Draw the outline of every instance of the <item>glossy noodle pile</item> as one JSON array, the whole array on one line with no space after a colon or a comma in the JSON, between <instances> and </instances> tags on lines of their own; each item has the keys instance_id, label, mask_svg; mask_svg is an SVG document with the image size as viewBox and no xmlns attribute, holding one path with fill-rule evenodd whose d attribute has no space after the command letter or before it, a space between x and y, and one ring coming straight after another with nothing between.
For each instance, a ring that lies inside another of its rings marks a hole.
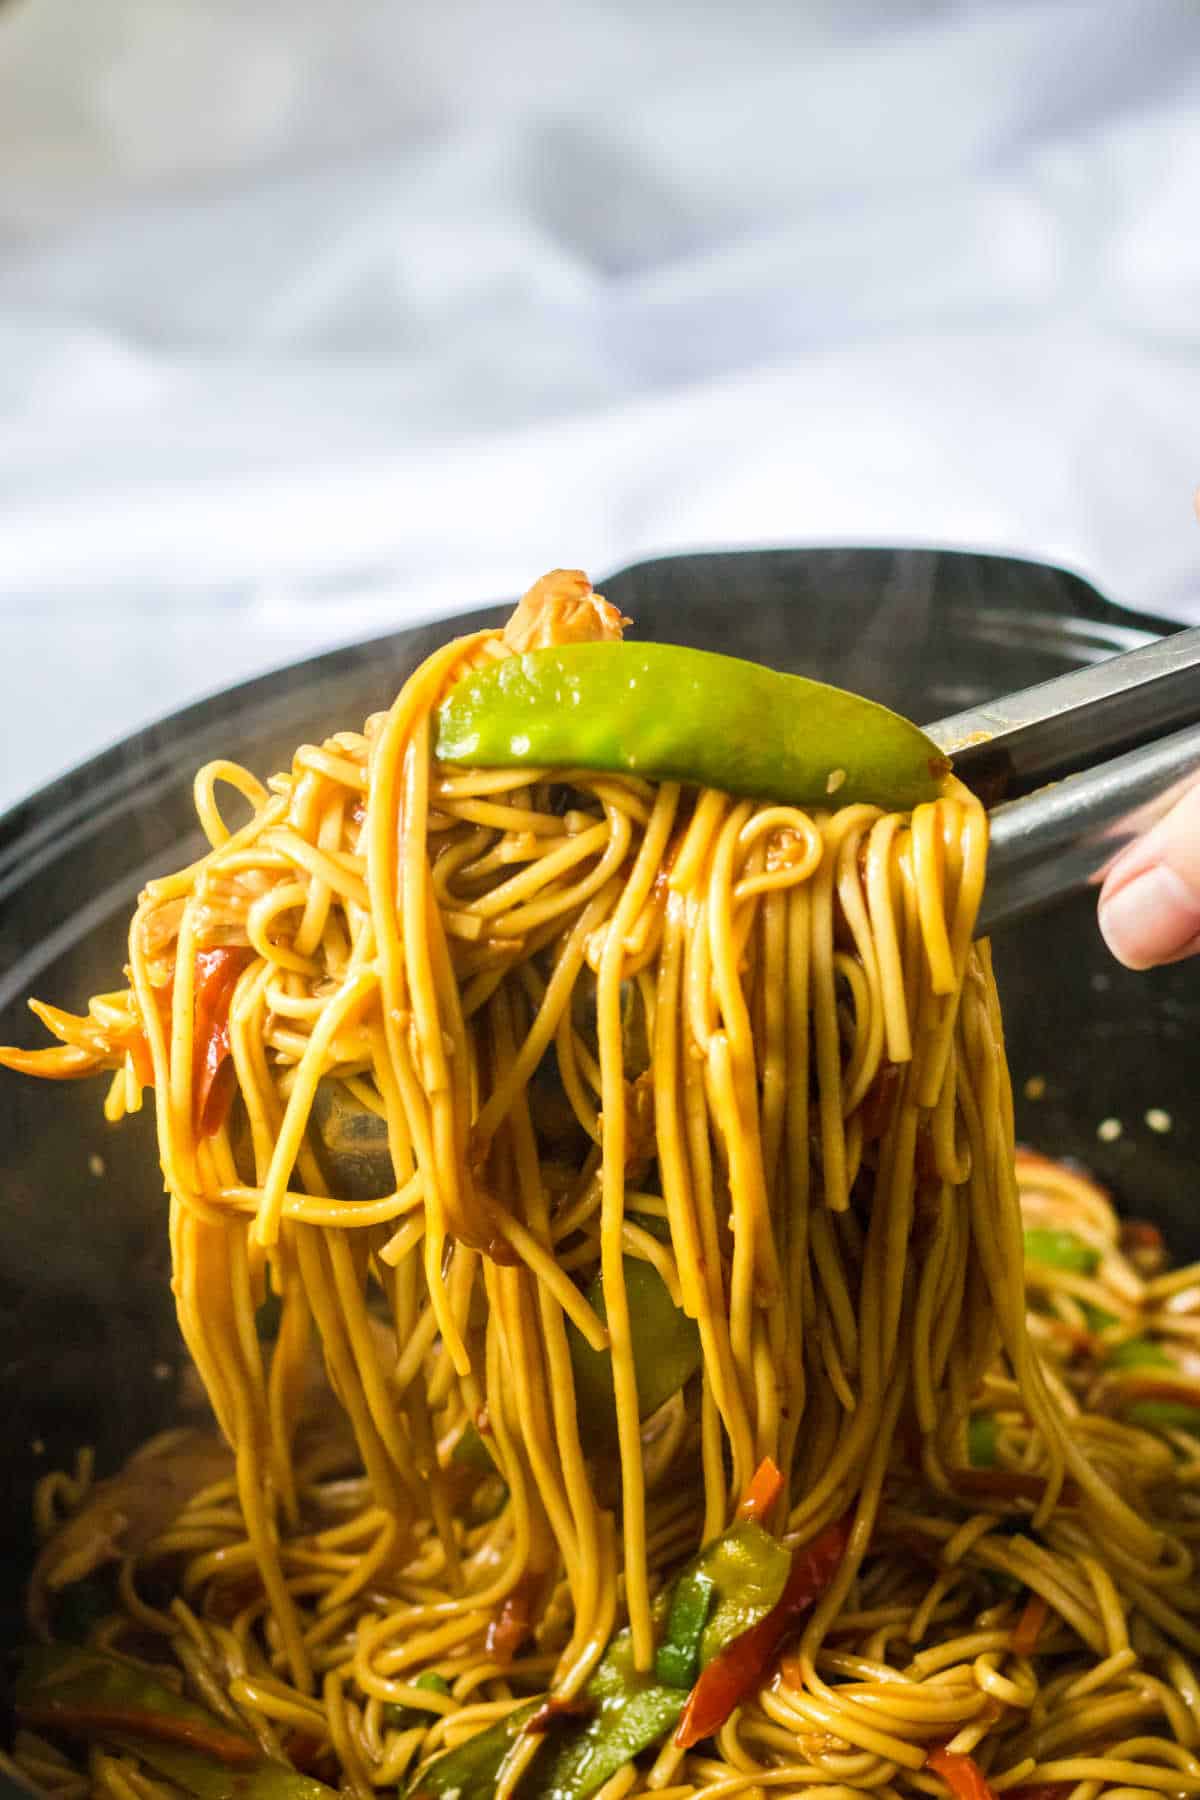
<instances>
[{"instance_id":1,"label":"glossy noodle pile","mask_svg":"<svg viewBox=\"0 0 1200 1800\"><path fill-rule=\"evenodd\" d=\"M113 1121L154 1091L180 1326L217 1423L153 1441L121 1475L91 1486L89 1464L42 1485L30 1621L45 1638L81 1581L108 1582L86 1642L189 1697L266 1757L351 1794L590 1796L788 1793L1070 1796L1200 1792L1200 1584L1197 1580L1200 1272L1167 1273L1153 1233L1125 1237L1106 1197L1083 1176L1014 1150L1011 1094L988 946L973 939L986 858L987 815L956 783L908 816L859 805L806 810L610 773L452 769L432 759L432 709L464 669L537 643L617 634L621 621L583 584L555 579L532 590L506 631L458 640L427 660L385 714L298 753L266 786L234 764L210 764L195 783L209 854L145 890L129 935L129 989L94 999L84 1019L40 1007L61 1048L4 1054L11 1067L65 1077L108 1068ZM54 1725L32 1705L20 1719L16 1760L48 1791L140 1800L189 1789L125 1733ZM351 1194L331 1148L339 1123L383 1152L389 1179ZM736 1601L747 1629L661 1662L695 1592L715 1633ZM470 1777L436 1759L487 1732L503 1751Z\"/></svg>"}]
</instances>

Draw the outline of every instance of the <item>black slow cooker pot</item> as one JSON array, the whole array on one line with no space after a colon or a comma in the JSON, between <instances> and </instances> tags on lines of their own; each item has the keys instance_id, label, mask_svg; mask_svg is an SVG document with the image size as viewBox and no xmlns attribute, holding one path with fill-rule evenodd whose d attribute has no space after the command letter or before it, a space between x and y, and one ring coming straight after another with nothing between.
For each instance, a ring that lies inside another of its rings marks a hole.
<instances>
[{"instance_id":1,"label":"black slow cooker pot","mask_svg":"<svg viewBox=\"0 0 1200 1800\"><path fill-rule=\"evenodd\" d=\"M70 1463L79 1444L93 1443L102 1472L172 1419L184 1356L168 1295L166 1213L149 1112L112 1130L101 1119L102 1082L46 1084L0 1073L0 1371L3 1383L3 1562L0 1577L0 1643L20 1640L21 1591L31 1556L29 1492L38 1473ZM807 550L677 557L635 566L602 585L607 596L635 620L638 635L735 653L859 690L925 722L1138 644L1172 624L1119 610L1074 576L1029 562L964 554L917 551ZM189 799L194 768L216 755L235 757L263 775L289 764L292 749L382 709L417 662L449 634L502 620L499 608L335 652L241 686L143 731L18 806L0 824L0 1042L35 1043L41 1034L23 1007L28 993L81 1010L91 992L120 987L128 920L142 883L191 859L201 847ZM1145 977L1124 973L1105 954L1090 902L1079 900L1009 931L995 944L1022 1139L1091 1164L1129 1211L1160 1223L1179 1257L1200 1256L1194 1093L1200 1082L1200 967L1183 965Z\"/></svg>"}]
</instances>

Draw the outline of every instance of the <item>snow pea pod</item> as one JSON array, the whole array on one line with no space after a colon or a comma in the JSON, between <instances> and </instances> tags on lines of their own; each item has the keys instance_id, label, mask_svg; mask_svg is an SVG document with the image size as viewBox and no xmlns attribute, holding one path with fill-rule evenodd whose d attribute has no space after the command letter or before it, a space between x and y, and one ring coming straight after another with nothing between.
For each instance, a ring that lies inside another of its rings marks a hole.
<instances>
[{"instance_id":1,"label":"snow pea pod","mask_svg":"<svg viewBox=\"0 0 1200 1800\"><path fill-rule=\"evenodd\" d=\"M624 1631L613 1640L584 1691L588 1702L594 1709L587 1721L567 1731L549 1735L519 1789L523 1800L588 1800L624 1765L665 1737L677 1725L687 1691L635 1670L630 1633Z\"/></svg>"},{"instance_id":2,"label":"snow pea pod","mask_svg":"<svg viewBox=\"0 0 1200 1800\"><path fill-rule=\"evenodd\" d=\"M445 763L481 767L582 768L697 784L764 800L803 805L840 805L863 801L902 811L936 798L949 765L939 748L913 724L879 704L822 683L731 657L666 644L602 642L535 650L488 664L460 680L437 710L435 755Z\"/></svg>"},{"instance_id":3,"label":"snow pea pod","mask_svg":"<svg viewBox=\"0 0 1200 1800\"><path fill-rule=\"evenodd\" d=\"M419 1725L427 1725L433 1722L435 1715L418 1707L386 1702L381 1707L382 1722L392 1730L405 1731ZM412 1684L417 1689L445 1696L450 1693L449 1683L436 1671L424 1671Z\"/></svg>"},{"instance_id":4,"label":"snow pea pod","mask_svg":"<svg viewBox=\"0 0 1200 1800\"><path fill-rule=\"evenodd\" d=\"M661 1276L649 1262L626 1256L624 1265L638 1386L640 1416L647 1417L682 1387L701 1364L698 1325L675 1305ZM371 1111L342 1083L327 1077L318 1086L314 1114L315 1145L334 1193L343 1200L376 1198L391 1192L395 1181L388 1144L386 1121ZM593 1351L572 1324L567 1327L580 1418L587 1449L607 1449L616 1444L616 1417L610 1353ZM470 1458L479 1469L491 1467L491 1458L473 1433L464 1446L460 1460ZM586 1292L602 1321L607 1319L602 1284L598 1276ZM656 1236L670 1235L665 1221L637 1214L637 1222Z\"/></svg>"},{"instance_id":5,"label":"snow pea pod","mask_svg":"<svg viewBox=\"0 0 1200 1800\"><path fill-rule=\"evenodd\" d=\"M131 1736L114 1739L119 1748L133 1754L178 1788L200 1800L335 1800L336 1790L281 1763L264 1759L248 1769L232 1770L205 1755L174 1744L149 1742Z\"/></svg>"},{"instance_id":6,"label":"snow pea pod","mask_svg":"<svg viewBox=\"0 0 1200 1800\"><path fill-rule=\"evenodd\" d=\"M1048 1227L1031 1227L1024 1231L1024 1253L1027 1260L1069 1272L1092 1275L1100 1263L1100 1253L1085 1243L1071 1230Z\"/></svg>"},{"instance_id":7,"label":"snow pea pod","mask_svg":"<svg viewBox=\"0 0 1200 1800\"><path fill-rule=\"evenodd\" d=\"M23 1651L13 1695L14 1709L20 1721L55 1736L98 1740L127 1751L198 1800L333 1800L333 1790L285 1764L264 1758L257 1744L246 1734L137 1669L98 1652L58 1643L30 1646Z\"/></svg>"},{"instance_id":8,"label":"snow pea pod","mask_svg":"<svg viewBox=\"0 0 1200 1800\"><path fill-rule=\"evenodd\" d=\"M702 1670L770 1616L780 1601L796 1566L792 1555L754 1521L740 1521L699 1552L681 1573L657 1609L666 1634L662 1642L684 1652L678 1666L681 1681L666 1680L659 1666L652 1675L635 1669L630 1632L622 1631L611 1642L577 1702L556 1713L554 1702L533 1701L416 1771L404 1800L489 1800L522 1731L545 1731L545 1740L518 1785L519 1800L587 1800L631 1759L663 1740L675 1727L687 1702L693 1662Z\"/></svg>"},{"instance_id":9,"label":"snow pea pod","mask_svg":"<svg viewBox=\"0 0 1200 1800\"><path fill-rule=\"evenodd\" d=\"M1192 1397L1193 1385L1181 1372L1177 1360L1157 1341L1136 1335L1112 1348L1105 1359L1104 1368L1123 1378L1118 1389L1118 1413L1128 1422L1153 1431L1181 1430L1200 1436L1200 1407Z\"/></svg>"},{"instance_id":10,"label":"snow pea pod","mask_svg":"<svg viewBox=\"0 0 1200 1800\"><path fill-rule=\"evenodd\" d=\"M996 1455L997 1424L993 1414L980 1412L972 1415L968 1421L967 1436L968 1460L973 1467L988 1468L995 1466Z\"/></svg>"},{"instance_id":11,"label":"snow pea pod","mask_svg":"<svg viewBox=\"0 0 1200 1800\"><path fill-rule=\"evenodd\" d=\"M697 1323L676 1306L660 1274L650 1263L628 1255L623 1260L640 1414L644 1419L674 1395L701 1365L701 1346ZM593 1350L574 1326L568 1323L567 1333L574 1378L578 1413L586 1446L593 1450L605 1449L618 1441L611 1352ZM602 1280L597 1276L587 1290L587 1297L602 1321L607 1322Z\"/></svg>"},{"instance_id":12,"label":"snow pea pod","mask_svg":"<svg viewBox=\"0 0 1200 1800\"><path fill-rule=\"evenodd\" d=\"M1131 1405L1126 1409L1123 1416L1129 1422L1154 1431L1183 1430L1200 1437L1200 1407L1179 1401L1159 1400L1142 1400Z\"/></svg>"},{"instance_id":13,"label":"snow pea pod","mask_svg":"<svg viewBox=\"0 0 1200 1800\"><path fill-rule=\"evenodd\" d=\"M405 1791L405 1800L467 1800L492 1800L504 1764L529 1721L542 1709L544 1702L536 1698L516 1708L498 1723L473 1736L452 1750L444 1753L418 1771Z\"/></svg>"},{"instance_id":14,"label":"snow pea pod","mask_svg":"<svg viewBox=\"0 0 1200 1800\"><path fill-rule=\"evenodd\" d=\"M1141 1369L1150 1368L1173 1369L1178 1366L1158 1342L1144 1337L1133 1337L1114 1347L1105 1358L1105 1367L1114 1370Z\"/></svg>"},{"instance_id":15,"label":"snow pea pod","mask_svg":"<svg viewBox=\"0 0 1200 1800\"><path fill-rule=\"evenodd\" d=\"M700 1665L704 1667L744 1634L755 1627L775 1608L784 1593L792 1566L792 1555L755 1521L741 1520L700 1551L688 1570L704 1576L715 1588L716 1599L700 1640Z\"/></svg>"}]
</instances>

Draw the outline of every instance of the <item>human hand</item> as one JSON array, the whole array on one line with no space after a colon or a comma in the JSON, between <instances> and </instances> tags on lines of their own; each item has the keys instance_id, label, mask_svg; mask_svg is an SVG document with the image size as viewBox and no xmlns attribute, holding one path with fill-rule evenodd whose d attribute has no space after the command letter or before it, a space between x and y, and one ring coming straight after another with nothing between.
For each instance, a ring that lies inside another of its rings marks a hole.
<instances>
[{"instance_id":1,"label":"human hand","mask_svg":"<svg viewBox=\"0 0 1200 1800\"><path fill-rule=\"evenodd\" d=\"M1152 828L1123 851L1106 874L1099 896L1098 915L1101 932L1112 954L1127 967L1137 970L1174 962L1200 951L1200 786L1191 787Z\"/></svg>"}]
</instances>

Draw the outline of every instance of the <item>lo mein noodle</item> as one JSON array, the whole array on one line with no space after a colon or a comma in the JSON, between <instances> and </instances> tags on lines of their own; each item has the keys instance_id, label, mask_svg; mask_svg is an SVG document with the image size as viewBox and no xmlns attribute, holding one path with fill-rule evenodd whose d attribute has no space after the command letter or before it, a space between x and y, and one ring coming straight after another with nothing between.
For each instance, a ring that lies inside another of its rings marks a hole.
<instances>
[{"instance_id":1,"label":"lo mein noodle","mask_svg":"<svg viewBox=\"0 0 1200 1800\"><path fill-rule=\"evenodd\" d=\"M1169 1271L1154 1232L1124 1225L1088 1177L1014 1148L1011 1094L989 947L973 935L986 863L987 814L953 779L908 812L857 802L799 806L605 768L455 767L434 757L437 706L463 674L544 645L616 639L624 622L579 577L557 574L533 588L506 629L451 642L420 666L387 712L313 747L265 784L228 761L201 770L194 791L209 853L145 890L130 930L128 985L77 1016L34 1003L59 1047L1 1054L10 1068L60 1078L110 1071L106 1116L116 1122L153 1088L180 1326L216 1423L154 1439L117 1476L94 1483L88 1456L37 1491L42 1550L29 1592L34 1635L87 1648L34 1654L18 1688L16 1762L47 1792L138 1800L204 1790L198 1764L273 1769L292 1800L323 1791L476 1797L911 1796L1200 1794L1200 1588L1191 1547L1200 1531L1200 1270ZM82 1631L63 1624L88 1584L102 1599Z\"/></svg>"}]
</instances>

